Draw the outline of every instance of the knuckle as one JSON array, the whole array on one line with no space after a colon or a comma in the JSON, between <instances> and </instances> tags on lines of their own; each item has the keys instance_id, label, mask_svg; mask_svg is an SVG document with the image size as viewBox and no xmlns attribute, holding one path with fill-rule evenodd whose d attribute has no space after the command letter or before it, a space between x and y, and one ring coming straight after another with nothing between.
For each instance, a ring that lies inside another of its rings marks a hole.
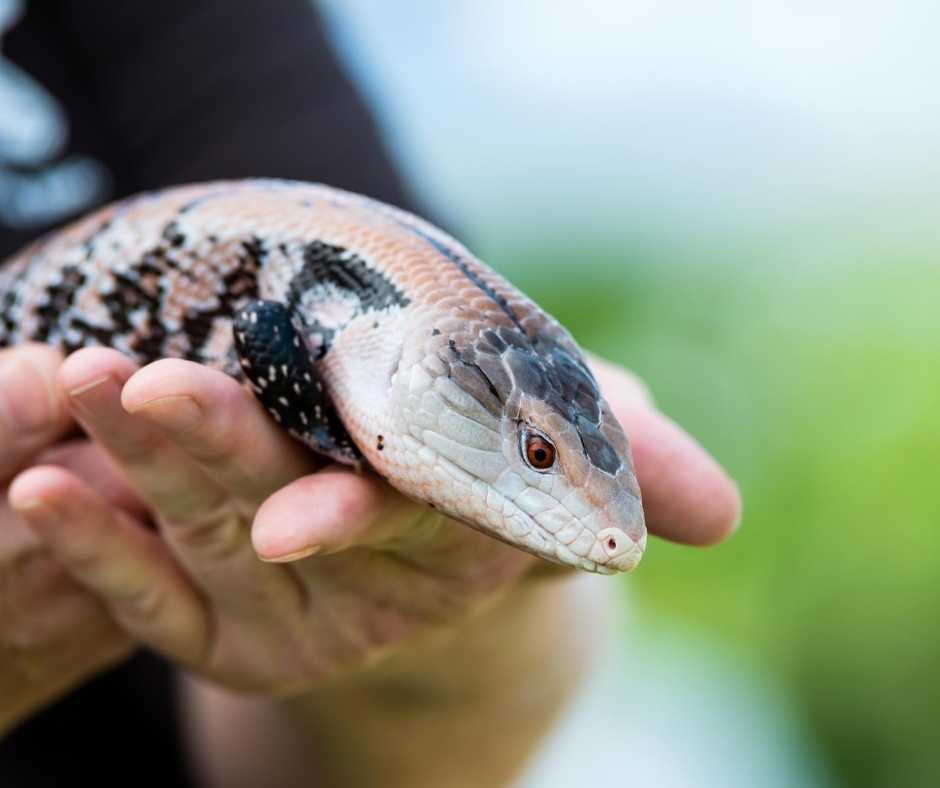
<instances>
[{"instance_id":1,"label":"knuckle","mask_svg":"<svg viewBox=\"0 0 940 788\"><path fill-rule=\"evenodd\" d=\"M207 464L214 464L229 463L240 454L239 447L239 432L229 424L224 430L205 425L204 427L187 436L184 443L187 452L196 460Z\"/></svg>"},{"instance_id":2,"label":"knuckle","mask_svg":"<svg viewBox=\"0 0 940 788\"><path fill-rule=\"evenodd\" d=\"M71 545L67 552L63 552L62 557L72 572L77 576L93 583L107 566L107 561L101 552L88 545L79 546Z\"/></svg>"},{"instance_id":3,"label":"knuckle","mask_svg":"<svg viewBox=\"0 0 940 788\"><path fill-rule=\"evenodd\" d=\"M183 549L215 561L224 561L239 552L248 543L248 533L240 517L226 504L217 510L197 519L192 519L173 525L171 530L173 541Z\"/></svg>"}]
</instances>

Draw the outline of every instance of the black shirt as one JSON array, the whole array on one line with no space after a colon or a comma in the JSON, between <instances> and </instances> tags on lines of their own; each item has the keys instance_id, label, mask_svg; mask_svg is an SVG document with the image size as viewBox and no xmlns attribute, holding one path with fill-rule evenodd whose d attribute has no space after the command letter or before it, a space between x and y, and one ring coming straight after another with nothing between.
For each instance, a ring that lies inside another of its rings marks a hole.
<instances>
[{"instance_id":1,"label":"black shirt","mask_svg":"<svg viewBox=\"0 0 940 788\"><path fill-rule=\"evenodd\" d=\"M411 203L394 171L366 106L339 66L310 0L162 0L155 2L66 0L31 2L19 19L11 16L9 0L0 0L0 79L8 83L0 88L0 260L43 232L108 200L173 184L221 178L267 176L326 182L406 207ZM0 740L0 784L2 788L99 786L112 784L191 786L181 752L171 667L152 656L142 655L91 682Z\"/></svg>"}]
</instances>

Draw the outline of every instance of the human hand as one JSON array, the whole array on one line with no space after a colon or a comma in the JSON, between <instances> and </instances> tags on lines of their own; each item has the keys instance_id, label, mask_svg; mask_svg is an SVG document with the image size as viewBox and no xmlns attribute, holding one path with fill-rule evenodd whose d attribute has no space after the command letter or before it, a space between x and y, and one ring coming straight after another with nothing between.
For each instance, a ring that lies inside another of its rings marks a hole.
<instances>
[{"instance_id":1,"label":"human hand","mask_svg":"<svg viewBox=\"0 0 940 788\"><path fill-rule=\"evenodd\" d=\"M330 466L317 470L314 457L274 425L248 392L226 376L187 361L165 360L139 370L116 352L94 348L74 354L63 366L59 380L81 425L112 454L155 513L162 536L152 535L67 468L33 468L17 478L9 499L78 581L98 595L129 634L209 678L228 686L290 693L373 662L400 649L419 633L448 628L498 599L520 579L545 564L400 496L377 478ZM603 389L633 440L637 471L644 493L648 526L653 533L697 545L718 541L732 529L740 506L734 486L701 448L651 408L638 382L606 364L597 365ZM315 551L315 559L293 560Z\"/></svg>"},{"instance_id":2,"label":"human hand","mask_svg":"<svg viewBox=\"0 0 940 788\"><path fill-rule=\"evenodd\" d=\"M131 639L118 628L97 596L77 583L7 503L6 491L9 480L21 469L36 461L61 465L87 480L98 478L103 495L110 504L133 508L126 489L105 455L86 440L59 441L75 425L59 396L55 376L62 362L61 354L46 346L27 346L0 352L0 554L0 734L86 678L118 661L131 650Z\"/></svg>"}]
</instances>

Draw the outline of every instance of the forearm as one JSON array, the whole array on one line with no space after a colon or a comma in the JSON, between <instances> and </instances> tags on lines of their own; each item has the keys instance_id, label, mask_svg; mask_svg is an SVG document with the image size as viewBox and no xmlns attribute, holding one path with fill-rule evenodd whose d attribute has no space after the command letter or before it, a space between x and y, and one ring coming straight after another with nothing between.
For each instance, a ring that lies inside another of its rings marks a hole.
<instances>
[{"instance_id":1,"label":"forearm","mask_svg":"<svg viewBox=\"0 0 940 788\"><path fill-rule=\"evenodd\" d=\"M459 628L426 641L374 667L294 700L280 701L231 695L190 680L186 685L190 740L206 784L215 788L268 784L308 786L313 778L336 786L492 786L505 784L516 776L577 685L598 648L613 586L603 580L579 575L557 580L530 580L491 609Z\"/></svg>"}]
</instances>

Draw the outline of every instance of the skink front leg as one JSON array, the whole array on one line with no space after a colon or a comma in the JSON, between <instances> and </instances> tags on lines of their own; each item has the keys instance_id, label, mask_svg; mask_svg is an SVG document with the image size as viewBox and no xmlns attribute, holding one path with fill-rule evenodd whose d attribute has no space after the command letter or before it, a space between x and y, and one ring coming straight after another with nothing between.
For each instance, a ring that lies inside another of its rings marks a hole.
<instances>
[{"instance_id":1,"label":"skink front leg","mask_svg":"<svg viewBox=\"0 0 940 788\"><path fill-rule=\"evenodd\" d=\"M240 365L258 399L276 421L293 436L315 451L341 463L360 466L364 460L337 415L323 381L317 374L305 341L295 327L288 309L282 303L257 299L237 311L233 322L234 342Z\"/></svg>"}]
</instances>

